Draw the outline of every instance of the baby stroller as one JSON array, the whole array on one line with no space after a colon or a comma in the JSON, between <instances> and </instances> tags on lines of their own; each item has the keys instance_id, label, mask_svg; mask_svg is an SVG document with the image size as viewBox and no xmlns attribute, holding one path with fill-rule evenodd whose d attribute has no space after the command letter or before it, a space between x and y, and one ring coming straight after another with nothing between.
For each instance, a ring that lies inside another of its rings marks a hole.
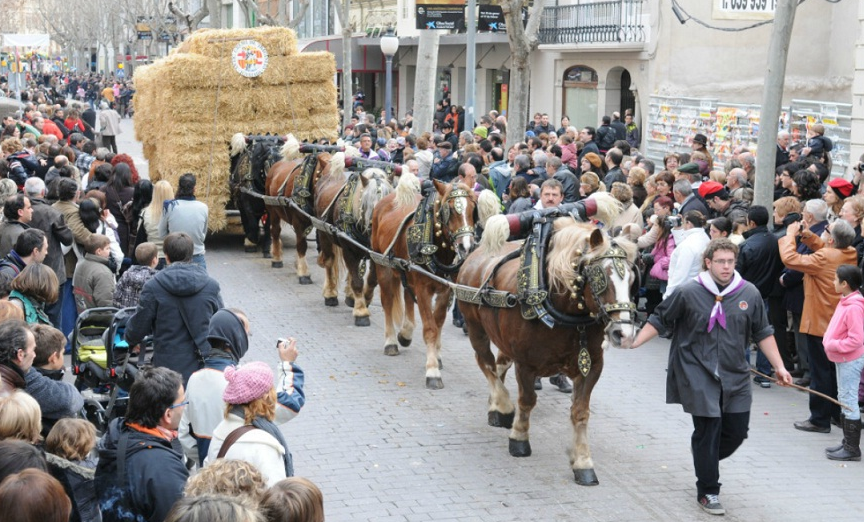
<instances>
[{"instance_id":1,"label":"baby stroller","mask_svg":"<svg viewBox=\"0 0 864 522\"><path fill-rule=\"evenodd\" d=\"M83 416L101 432L113 418L125 415L128 399L128 392L137 374L137 364L130 362L131 350L124 338L126 323L135 312L135 308L118 309L111 307L87 309L79 315L73 334L71 360L73 373L76 377L75 386L85 397Z\"/></svg>"}]
</instances>

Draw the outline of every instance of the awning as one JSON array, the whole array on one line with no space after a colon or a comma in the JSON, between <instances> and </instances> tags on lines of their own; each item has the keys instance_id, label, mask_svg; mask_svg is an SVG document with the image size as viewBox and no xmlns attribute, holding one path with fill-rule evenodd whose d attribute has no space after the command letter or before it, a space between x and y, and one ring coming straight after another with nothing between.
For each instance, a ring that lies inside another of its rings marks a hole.
<instances>
[{"instance_id":1,"label":"awning","mask_svg":"<svg viewBox=\"0 0 864 522\"><path fill-rule=\"evenodd\" d=\"M50 36L47 34L3 34L3 47L50 47Z\"/></svg>"}]
</instances>

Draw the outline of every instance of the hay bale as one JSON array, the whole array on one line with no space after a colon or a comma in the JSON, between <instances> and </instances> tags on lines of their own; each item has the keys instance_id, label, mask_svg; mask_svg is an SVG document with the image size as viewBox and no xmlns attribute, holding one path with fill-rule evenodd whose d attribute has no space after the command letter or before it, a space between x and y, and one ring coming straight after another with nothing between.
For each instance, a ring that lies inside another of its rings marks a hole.
<instances>
[{"instance_id":1,"label":"hay bale","mask_svg":"<svg viewBox=\"0 0 864 522\"><path fill-rule=\"evenodd\" d=\"M235 46L242 40L250 39L258 42L266 49L269 57L280 56L291 56L299 53L296 36L293 30L282 27L259 27L252 29L200 29L196 31L187 39L189 52L213 58L226 58L230 61L231 54Z\"/></svg>"},{"instance_id":2,"label":"hay bale","mask_svg":"<svg viewBox=\"0 0 864 522\"><path fill-rule=\"evenodd\" d=\"M173 54L159 61L159 66L166 68L166 80L173 86L187 88L192 85L202 89L228 88L248 89L263 85L268 86L292 84L311 84L328 82L332 83L336 72L334 55L328 52L305 53L295 56L276 56L269 59L267 68L260 76L250 78L242 76L234 70L230 57L220 59L194 54Z\"/></svg>"}]
</instances>

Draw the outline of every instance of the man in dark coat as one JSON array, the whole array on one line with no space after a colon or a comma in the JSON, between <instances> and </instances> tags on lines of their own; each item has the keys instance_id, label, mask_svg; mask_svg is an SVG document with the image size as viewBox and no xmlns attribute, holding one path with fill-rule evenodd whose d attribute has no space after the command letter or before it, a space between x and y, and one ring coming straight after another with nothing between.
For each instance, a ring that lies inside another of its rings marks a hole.
<instances>
[{"instance_id":1,"label":"man in dark coat","mask_svg":"<svg viewBox=\"0 0 864 522\"><path fill-rule=\"evenodd\" d=\"M575 175L571 172L567 166L563 165L560 158L556 156L551 156L547 161L547 170L553 173L552 177L560 182L563 188L563 203L570 203L579 200L579 192L580 184Z\"/></svg>"},{"instance_id":2,"label":"man in dark coat","mask_svg":"<svg viewBox=\"0 0 864 522\"><path fill-rule=\"evenodd\" d=\"M206 338L211 316L223 306L219 283L207 275L204 268L192 262L193 248L192 238L187 233L177 232L164 237L163 248L168 266L157 274L144 285L136 312L128 321L125 337L130 346L138 345L147 335L153 334L154 348L152 362L155 366L163 366L182 373L184 384L192 374L203 366L203 359L209 351L209 344Z\"/></svg>"},{"instance_id":3,"label":"man in dark coat","mask_svg":"<svg viewBox=\"0 0 864 522\"><path fill-rule=\"evenodd\" d=\"M754 285L759 290L767 309L769 296L776 285L779 277L784 268L780 255L777 239L768 229L769 214L765 206L751 206L748 212L748 224L749 230L743 233L745 241L740 247L740 251L737 261L736 268L743 278ZM771 375L771 367L765 355L761 352L757 352L756 369L760 372L767 375ZM770 381L763 377L757 376L753 380L764 388L770 387ZM786 342L784 331L775 331L775 339L778 345Z\"/></svg>"},{"instance_id":4,"label":"man in dark coat","mask_svg":"<svg viewBox=\"0 0 864 522\"><path fill-rule=\"evenodd\" d=\"M88 105L81 114L81 120L84 122L85 126L84 136L89 140L95 140L95 130L97 114L92 105Z\"/></svg>"},{"instance_id":5,"label":"man in dark coat","mask_svg":"<svg viewBox=\"0 0 864 522\"><path fill-rule=\"evenodd\" d=\"M616 111L612 113L612 120L610 125L615 132L616 140L627 140L627 127L624 122L621 121L620 117L620 113Z\"/></svg>"},{"instance_id":6,"label":"man in dark coat","mask_svg":"<svg viewBox=\"0 0 864 522\"><path fill-rule=\"evenodd\" d=\"M4 220L0 225L0 257L5 257L14 246L17 239L21 232L30 228L29 224L32 218L33 211L29 198L19 193L18 195L9 197L3 207Z\"/></svg>"},{"instance_id":7,"label":"man in dark coat","mask_svg":"<svg viewBox=\"0 0 864 522\"><path fill-rule=\"evenodd\" d=\"M691 440L691 448L697 480L697 500L701 508L710 514L719 515L726 513L719 500L719 461L733 454L747 436L752 399L748 364L742 356L742 349L752 338L774 366L780 385L789 385L792 380L782 363L759 291L734 271L738 248L725 237L710 241L702 258L707 270L677 288L655 310L633 343L635 349L660 333L672 333L667 374L667 404L681 404L686 412L692 415L694 430Z\"/></svg>"},{"instance_id":8,"label":"man in dark coat","mask_svg":"<svg viewBox=\"0 0 864 522\"><path fill-rule=\"evenodd\" d=\"M583 157L591 151L599 156L602 156L595 140L596 130L592 127L584 127L579 134L579 141L583 142L583 147L579 155L579 163L581 168L581 164ZM579 175L580 171L575 174Z\"/></svg>"},{"instance_id":9,"label":"man in dark coat","mask_svg":"<svg viewBox=\"0 0 864 522\"><path fill-rule=\"evenodd\" d=\"M166 368L151 367L141 371L130 390L126 417L113 420L98 443L99 460L95 475L95 484L104 522L162 522L175 502L182 497L183 489L189 475L183 461L182 453L171 447L186 404L185 391L179 374Z\"/></svg>"},{"instance_id":10,"label":"man in dark coat","mask_svg":"<svg viewBox=\"0 0 864 522\"><path fill-rule=\"evenodd\" d=\"M32 217L29 224L31 228L35 228L43 231L48 241L48 253L43 263L48 266L54 271L61 286L66 282L66 268L61 245L66 246L71 246L74 239L72 232L66 225L63 215L45 199L46 189L44 181L36 177L28 179L25 185L25 192L30 199L32 207ZM62 311L64 295L60 293L58 297L58 301L46 307L46 311L53 325L59 329L62 324Z\"/></svg>"},{"instance_id":11,"label":"man in dark coat","mask_svg":"<svg viewBox=\"0 0 864 522\"><path fill-rule=\"evenodd\" d=\"M457 175L458 163L457 157L453 152L453 147L449 141L443 141L438 144L438 149L433 155L433 162L430 172L430 178L438 180L447 183L451 182Z\"/></svg>"}]
</instances>

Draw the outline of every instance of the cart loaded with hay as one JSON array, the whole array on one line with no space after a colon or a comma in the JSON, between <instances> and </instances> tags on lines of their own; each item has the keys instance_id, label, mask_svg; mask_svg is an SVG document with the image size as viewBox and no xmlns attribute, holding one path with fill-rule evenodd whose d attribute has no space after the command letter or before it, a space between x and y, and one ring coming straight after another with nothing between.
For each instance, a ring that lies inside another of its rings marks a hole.
<instances>
[{"instance_id":1,"label":"cart loaded with hay","mask_svg":"<svg viewBox=\"0 0 864 522\"><path fill-rule=\"evenodd\" d=\"M196 196L209 206L209 230L222 231L229 224L227 212L235 207L238 180L247 175L241 170L250 168L248 160L240 166L236 160L233 184L230 144L233 135L241 133L249 137L248 143L253 144L260 139L276 143L289 134L302 141L336 140L339 124L334 56L330 52L299 53L294 31L285 27L221 30L202 29L195 32L168 56L135 71L135 131L148 162L152 181L167 180L176 188L179 176L192 172L197 178ZM258 236L247 233L247 245Z\"/></svg>"}]
</instances>

